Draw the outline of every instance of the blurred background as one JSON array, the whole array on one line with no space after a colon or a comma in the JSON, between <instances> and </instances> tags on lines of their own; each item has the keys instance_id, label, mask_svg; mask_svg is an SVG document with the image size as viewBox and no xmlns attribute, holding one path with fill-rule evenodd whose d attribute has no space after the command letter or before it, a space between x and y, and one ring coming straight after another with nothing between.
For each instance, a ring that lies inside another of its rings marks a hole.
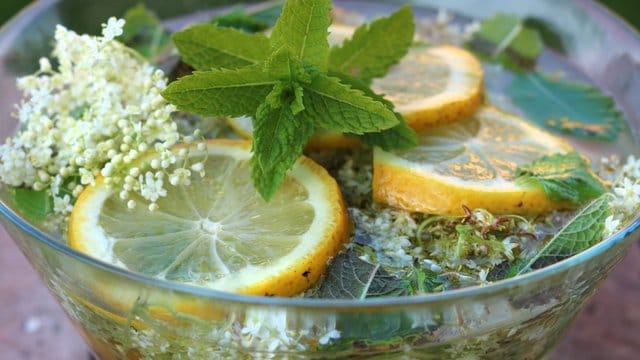
<instances>
[{"instance_id":1,"label":"blurred background","mask_svg":"<svg viewBox=\"0 0 640 360\"><path fill-rule=\"evenodd\" d=\"M83 360L91 358L80 337L62 313L61 309L49 294L14 244L0 243L0 262L3 268L13 269L13 273L0 272L0 316L0 360L54 359ZM549 358L550 360L589 359L608 359L631 360L640 359L640 300L637 296L640 292L640 243L633 246L625 260L620 264L576 322L565 339ZM599 2L617 13L636 29L640 29L640 0L600 0ZM0 26L31 1L23 0L0 0Z\"/></svg>"}]
</instances>

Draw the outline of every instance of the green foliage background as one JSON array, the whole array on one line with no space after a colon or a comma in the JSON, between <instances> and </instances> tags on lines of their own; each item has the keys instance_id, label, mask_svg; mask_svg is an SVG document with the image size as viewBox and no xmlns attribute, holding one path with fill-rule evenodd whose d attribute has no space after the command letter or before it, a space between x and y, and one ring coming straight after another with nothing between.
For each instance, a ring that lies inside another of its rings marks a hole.
<instances>
[{"instance_id":1,"label":"green foliage background","mask_svg":"<svg viewBox=\"0 0 640 360\"><path fill-rule=\"evenodd\" d=\"M640 1L634 0L598 0L622 16L631 24L640 30ZM25 0L0 0L0 24L2 24L16 12L31 1Z\"/></svg>"}]
</instances>

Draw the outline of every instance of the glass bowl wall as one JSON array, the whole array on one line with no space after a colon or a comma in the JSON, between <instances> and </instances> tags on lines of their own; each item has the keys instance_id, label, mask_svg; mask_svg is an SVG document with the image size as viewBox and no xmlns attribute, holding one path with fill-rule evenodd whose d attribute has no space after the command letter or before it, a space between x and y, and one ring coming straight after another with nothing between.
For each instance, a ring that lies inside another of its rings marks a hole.
<instances>
[{"instance_id":1,"label":"glass bowl wall","mask_svg":"<svg viewBox=\"0 0 640 360\"><path fill-rule=\"evenodd\" d=\"M271 298L242 296L168 283L129 273L79 254L39 230L39 224L29 224L11 209L6 195L0 206L0 218L4 226L81 332L92 349L101 358L231 358L254 357L293 358L333 358L357 354L394 358L501 358L530 359L543 357L561 338L566 329L612 268L619 262L628 246L637 239L638 220L612 238L570 259L524 276L490 285L416 297L351 301ZM594 82L613 95L629 120L635 135L640 125L640 103L631 101L640 94L640 73L635 59L640 59L640 39L632 30L592 2L541 0L534 2L512 2L479 0L413 1L417 9L430 6L454 9L464 15L485 17L498 10L535 16L557 29L567 47L567 58ZM34 71L39 57L48 55L54 26L59 22L79 32L97 32L107 16L118 15L138 1L114 0L92 4L79 0L65 1L42 1L34 4L11 22L0 33L1 139L15 131L16 125L10 115L18 98L14 77ZM232 2L191 0L179 2L148 2L148 6L166 18ZM338 332L341 337L336 343L329 339ZM356 1L339 1L346 4L363 4ZM382 2L367 2L373 7Z\"/></svg>"}]
</instances>

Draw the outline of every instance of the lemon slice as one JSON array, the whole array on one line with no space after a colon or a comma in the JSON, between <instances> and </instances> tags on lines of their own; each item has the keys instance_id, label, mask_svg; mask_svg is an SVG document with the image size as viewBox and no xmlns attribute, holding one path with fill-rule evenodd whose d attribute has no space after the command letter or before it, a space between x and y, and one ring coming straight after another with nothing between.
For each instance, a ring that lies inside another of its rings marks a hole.
<instances>
[{"instance_id":1,"label":"lemon slice","mask_svg":"<svg viewBox=\"0 0 640 360\"><path fill-rule=\"evenodd\" d=\"M328 260L339 251L348 234L347 216L339 189L334 179L321 167L309 159L302 157L292 168L283 185L269 202L265 202L255 190L251 178L250 143L245 141L223 140L206 141L206 151L190 150L190 161L204 161L206 173L204 177L194 174L188 186L167 186L167 195L158 200L159 209L151 213L143 205L130 210L118 196L118 192L106 186L101 178L81 193L70 217L68 234L70 246L94 257L132 271L175 282L246 294L287 296L297 294L313 284L325 270ZM134 198L139 202L145 202L140 198Z\"/></svg>"},{"instance_id":2,"label":"lemon slice","mask_svg":"<svg viewBox=\"0 0 640 360\"><path fill-rule=\"evenodd\" d=\"M475 56L464 49L452 46L444 46L430 47L418 45L411 48L406 56L396 65L392 67L385 77L373 80L372 89L376 92L382 94L395 105L396 110L402 114L410 126L418 131L438 125L463 119L473 114L481 104L483 97L483 82L484 72L481 64ZM333 45L339 44L352 35L356 28L340 24L335 24L330 27L329 43Z\"/></svg>"},{"instance_id":3,"label":"lemon slice","mask_svg":"<svg viewBox=\"0 0 640 360\"><path fill-rule=\"evenodd\" d=\"M445 214L458 215L463 214L463 205L469 208L483 208L497 214L537 214L564 207L566 203L551 201L541 189L521 186L515 183L515 171L518 166L527 164L545 155L570 152L572 148L565 141L529 124L524 120L491 107L483 107L473 117L419 134L419 145L407 151L393 153L374 149L373 197L376 201L408 210L434 214Z\"/></svg>"},{"instance_id":4,"label":"lemon slice","mask_svg":"<svg viewBox=\"0 0 640 360\"><path fill-rule=\"evenodd\" d=\"M470 53L463 49L451 46L439 46L437 47L420 47L412 48L400 63L391 68L385 77L373 81L372 87L374 91L381 93L396 106L396 111L401 113L412 128L418 131L442 124L454 122L472 115L477 109L483 100L483 70L479 61Z\"/></svg>"}]
</instances>

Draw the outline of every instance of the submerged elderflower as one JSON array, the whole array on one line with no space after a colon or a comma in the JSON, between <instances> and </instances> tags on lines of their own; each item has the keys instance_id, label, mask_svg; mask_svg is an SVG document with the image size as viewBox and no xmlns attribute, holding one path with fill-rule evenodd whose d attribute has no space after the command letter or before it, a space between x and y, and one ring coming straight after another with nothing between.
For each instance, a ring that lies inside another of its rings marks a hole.
<instances>
[{"instance_id":1,"label":"submerged elderflower","mask_svg":"<svg viewBox=\"0 0 640 360\"><path fill-rule=\"evenodd\" d=\"M183 165L186 154L176 155L169 149L182 139L170 114L176 109L159 94L166 88L167 80L164 73L142 60L132 51L113 39L123 33L124 19L110 18L103 26L102 37L80 35L61 26L56 27L53 59L60 65L54 70L49 59L40 59L40 70L33 75L20 78L17 83L23 94L23 100L17 107L16 115L20 124L19 132L0 147L0 180L12 186L22 186L38 190L49 190L54 200L54 213L69 214L73 200L70 195L77 196L84 187L94 183L101 174L108 185L121 188L121 198L128 201L129 208L135 206L135 201L129 199L129 192L135 192L151 203L149 209L157 209L156 200L166 195L164 176L170 179L169 184L188 184L189 171L182 168L169 169L180 160ZM150 166L145 164L129 169L149 149L162 155Z\"/></svg>"}]
</instances>

